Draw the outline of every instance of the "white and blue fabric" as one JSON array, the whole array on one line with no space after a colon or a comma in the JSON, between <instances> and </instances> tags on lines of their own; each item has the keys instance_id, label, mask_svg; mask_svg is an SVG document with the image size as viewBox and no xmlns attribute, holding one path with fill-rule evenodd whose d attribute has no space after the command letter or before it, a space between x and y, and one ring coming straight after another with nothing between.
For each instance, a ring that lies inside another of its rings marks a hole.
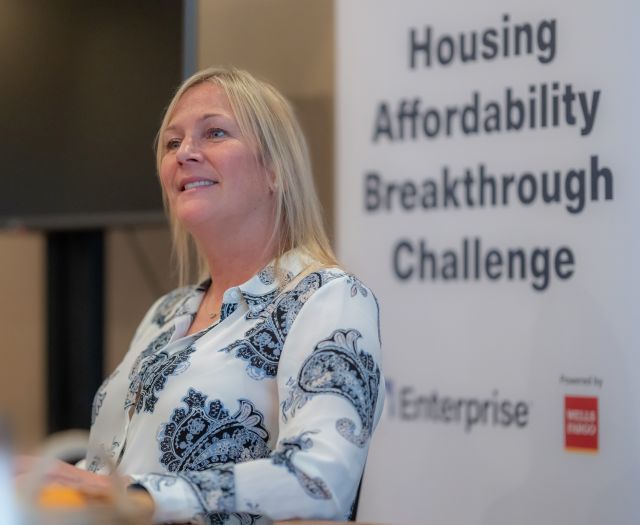
<instances>
[{"instance_id":1,"label":"white and blue fabric","mask_svg":"<svg viewBox=\"0 0 640 525\"><path fill-rule=\"evenodd\" d=\"M347 519L356 494L372 433L380 417L384 396L384 383L380 368L381 348L378 305L373 293L356 278L337 268L319 268L295 251L282 256L277 269L271 264L242 285L226 290L218 322L197 333L186 335L210 282L175 290L157 301L144 318L123 361L98 390L94 400L90 444L85 467L93 472L108 473L108 456L121 474L130 475L152 495L156 504L155 522L239 523L246 524L260 523L262 514L273 519Z\"/></svg>"}]
</instances>

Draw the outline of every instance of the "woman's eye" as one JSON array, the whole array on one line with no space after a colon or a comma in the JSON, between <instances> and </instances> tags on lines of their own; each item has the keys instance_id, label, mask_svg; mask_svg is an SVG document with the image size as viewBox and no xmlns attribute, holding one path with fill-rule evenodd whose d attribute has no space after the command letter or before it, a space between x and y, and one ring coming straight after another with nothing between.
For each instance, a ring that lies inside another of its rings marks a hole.
<instances>
[{"instance_id":1,"label":"woman's eye","mask_svg":"<svg viewBox=\"0 0 640 525\"><path fill-rule=\"evenodd\" d=\"M227 132L222 129L218 128L212 128L207 130L206 134L207 138L223 138L227 136Z\"/></svg>"},{"instance_id":2,"label":"woman's eye","mask_svg":"<svg viewBox=\"0 0 640 525\"><path fill-rule=\"evenodd\" d=\"M182 142L178 139L171 139L167 141L166 145L166 149L168 150L172 150L177 149L180 147L180 142Z\"/></svg>"}]
</instances>

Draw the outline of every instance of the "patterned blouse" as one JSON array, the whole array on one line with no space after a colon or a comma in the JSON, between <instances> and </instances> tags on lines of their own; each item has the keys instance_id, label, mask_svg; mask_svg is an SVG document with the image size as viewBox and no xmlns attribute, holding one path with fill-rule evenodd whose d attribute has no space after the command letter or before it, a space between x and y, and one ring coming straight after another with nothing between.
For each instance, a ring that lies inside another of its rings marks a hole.
<instances>
[{"instance_id":1,"label":"patterned blouse","mask_svg":"<svg viewBox=\"0 0 640 525\"><path fill-rule=\"evenodd\" d=\"M347 519L356 494L372 433L380 417L384 396L380 361L379 306L371 291L353 276L333 267L308 272L304 259L294 251L281 258L278 279L271 264L242 285L226 290L218 322L197 333L186 335L209 283L175 290L157 301L145 316L124 359L98 390L94 400L91 432L86 469L107 474L112 463L147 489L156 502L155 522L239 523L248 525L262 521L260 514L275 519Z\"/></svg>"}]
</instances>

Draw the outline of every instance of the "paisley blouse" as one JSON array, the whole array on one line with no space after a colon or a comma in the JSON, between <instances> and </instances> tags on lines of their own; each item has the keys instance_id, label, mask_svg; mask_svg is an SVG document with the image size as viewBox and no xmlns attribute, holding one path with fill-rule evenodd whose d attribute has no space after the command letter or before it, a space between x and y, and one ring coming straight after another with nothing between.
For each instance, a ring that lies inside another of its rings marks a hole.
<instances>
[{"instance_id":1,"label":"paisley blouse","mask_svg":"<svg viewBox=\"0 0 640 525\"><path fill-rule=\"evenodd\" d=\"M380 363L379 307L373 293L353 276L338 268L313 269L299 253L291 252L282 257L277 272L271 264L242 285L226 290L218 320L198 333L186 335L209 283L174 290L157 301L144 318L121 365L103 382L94 399L90 443L85 465L88 470L107 474L115 465L119 473L129 475L150 493L156 504L155 522L260 523L263 515L275 519L347 519L363 470L370 439L382 411L384 392Z\"/></svg>"}]
</instances>

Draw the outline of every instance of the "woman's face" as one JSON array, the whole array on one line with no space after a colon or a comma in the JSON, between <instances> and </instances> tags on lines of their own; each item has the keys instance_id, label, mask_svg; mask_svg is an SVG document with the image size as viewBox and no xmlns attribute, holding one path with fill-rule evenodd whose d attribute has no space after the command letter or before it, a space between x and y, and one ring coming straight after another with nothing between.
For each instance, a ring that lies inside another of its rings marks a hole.
<instances>
[{"instance_id":1,"label":"woman's face","mask_svg":"<svg viewBox=\"0 0 640 525\"><path fill-rule=\"evenodd\" d=\"M209 82L205 82L189 89L180 99L160 141L164 152L160 166L160 179L173 214L191 233L221 231L233 234L242 231L259 231L273 224L274 211L273 180L272 174L257 161L254 147L247 138L243 137L227 97L221 88Z\"/></svg>"}]
</instances>

